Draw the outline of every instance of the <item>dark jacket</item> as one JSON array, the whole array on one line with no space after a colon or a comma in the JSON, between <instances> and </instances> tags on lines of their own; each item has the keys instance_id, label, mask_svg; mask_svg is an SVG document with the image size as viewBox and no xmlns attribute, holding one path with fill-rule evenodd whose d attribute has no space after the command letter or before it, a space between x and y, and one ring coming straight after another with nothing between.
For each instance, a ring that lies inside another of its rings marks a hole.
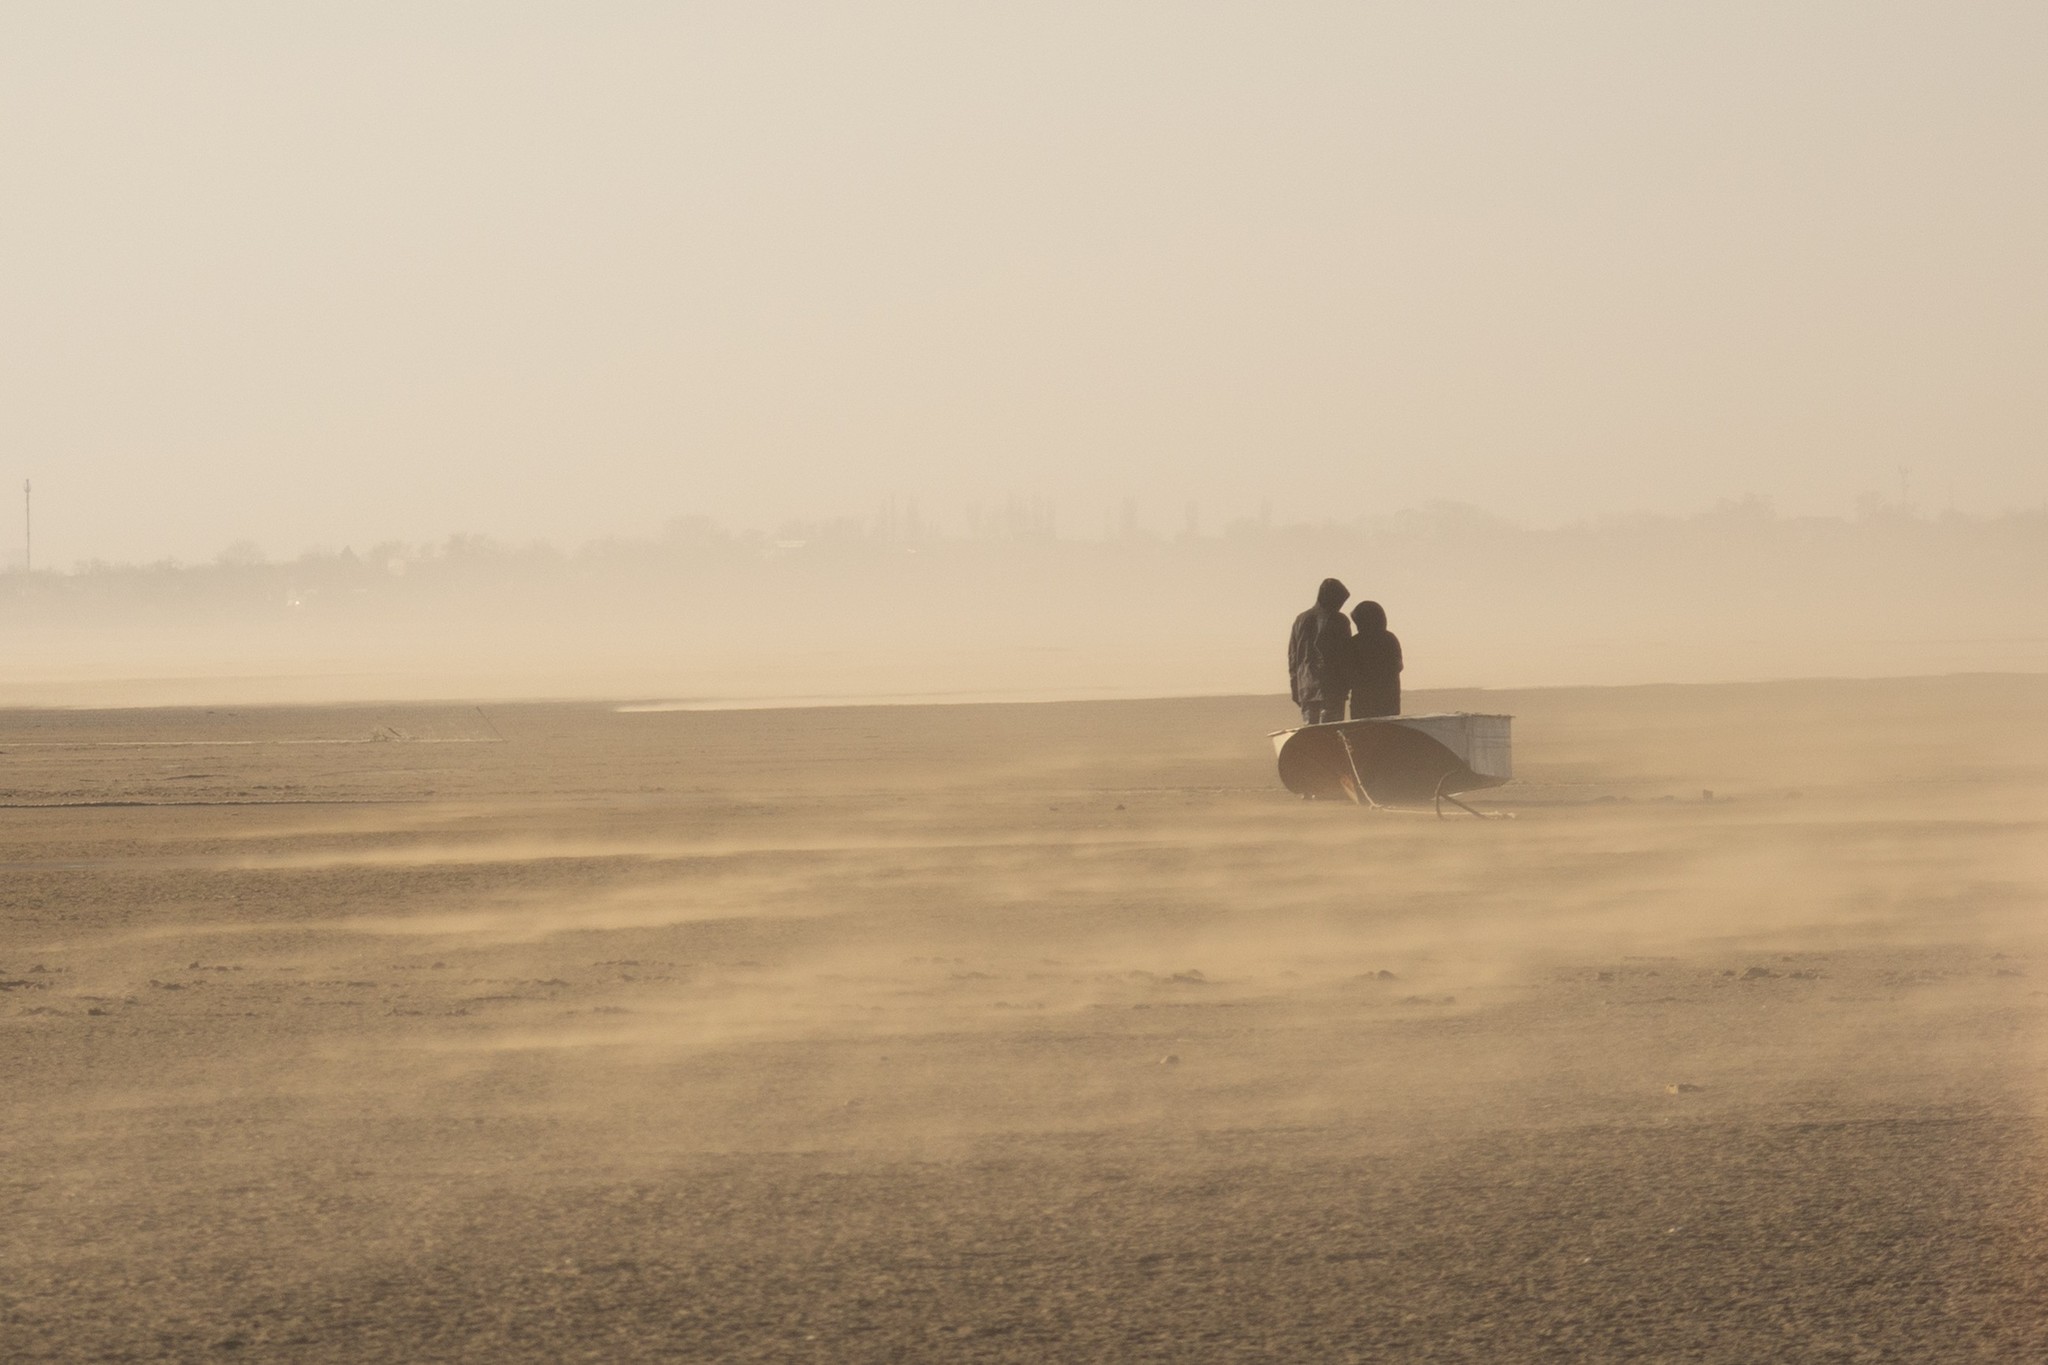
<instances>
[{"instance_id":1,"label":"dark jacket","mask_svg":"<svg viewBox=\"0 0 2048 1365\"><path fill-rule=\"evenodd\" d=\"M1351 626L1341 610L1350 593L1338 579L1324 579L1319 589L1316 605L1295 618L1290 636L1288 656L1292 699L1297 706L1316 704L1341 708L1348 689L1347 652Z\"/></svg>"},{"instance_id":2,"label":"dark jacket","mask_svg":"<svg viewBox=\"0 0 2048 1365\"><path fill-rule=\"evenodd\" d=\"M1348 682L1351 692L1351 715L1353 719L1401 714L1400 675L1404 666L1399 639L1386 629L1386 614L1377 602L1360 602L1351 613L1358 629L1348 643Z\"/></svg>"}]
</instances>

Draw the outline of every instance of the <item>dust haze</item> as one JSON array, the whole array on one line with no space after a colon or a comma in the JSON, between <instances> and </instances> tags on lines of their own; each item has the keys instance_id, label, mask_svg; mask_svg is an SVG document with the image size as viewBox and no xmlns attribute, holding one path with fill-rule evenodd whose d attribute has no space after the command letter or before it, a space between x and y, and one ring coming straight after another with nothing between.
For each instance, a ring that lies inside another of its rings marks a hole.
<instances>
[{"instance_id":1,"label":"dust haze","mask_svg":"<svg viewBox=\"0 0 2048 1365\"><path fill-rule=\"evenodd\" d=\"M1848 1359L1854 1349L2021 1360L2040 1350L2042 1001L2047 684L2021 676L1411 694L1409 709L1513 711L1520 779L1486 804L1514 820L1448 820L1297 801L1276 788L1263 732L1291 720L1281 697L710 711L589 703L24 711L5 715L9 1183L4 1306L15 1358L557 1359L1235 1358L1262 1341L1291 1356L1445 1359L1597 1358Z\"/></svg>"},{"instance_id":2,"label":"dust haze","mask_svg":"<svg viewBox=\"0 0 2048 1365\"><path fill-rule=\"evenodd\" d=\"M2048 406L2047 6L2018 4L962 3L66 2L0 5L0 816L0 1356L9 1361L1350 1361L2025 1362L2048 1360ZM1296 800L1275 778L1289 622L1331 574L1384 607L1406 655L1405 710L1513 714L1513 783L1467 797L1487 818Z\"/></svg>"}]
</instances>

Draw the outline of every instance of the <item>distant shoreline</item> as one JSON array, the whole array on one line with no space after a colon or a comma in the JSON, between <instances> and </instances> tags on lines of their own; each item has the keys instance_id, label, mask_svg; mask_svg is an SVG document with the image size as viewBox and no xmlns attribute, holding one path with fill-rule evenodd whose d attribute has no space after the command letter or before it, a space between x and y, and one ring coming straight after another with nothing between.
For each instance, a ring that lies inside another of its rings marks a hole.
<instances>
[{"instance_id":1,"label":"distant shoreline","mask_svg":"<svg viewBox=\"0 0 2048 1365\"><path fill-rule=\"evenodd\" d=\"M335 674L295 678L243 677L97 680L77 683L0 684L0 713L178 710L232 707L291 709L441 708L555 706L605 709L622 715L679 712L795 711L1070 704L1269 700L1289 710L1284 693L1235 690L1168 692L1121 692L1106 688L1063 688L826 694L662 696L536 691L529 694L422 690L415 693L334 690ZM1719 690L1770 687L1872 685L1971 679L2044 679L2048 670L1961 670L1941 673L1856 676L1835 674L1733 679L1508 685L1435 686L1410 690L1409 698L1486 695L1497 696L1598 691L1618 693L1665 689Z\"/></svg>"}]
</instances>

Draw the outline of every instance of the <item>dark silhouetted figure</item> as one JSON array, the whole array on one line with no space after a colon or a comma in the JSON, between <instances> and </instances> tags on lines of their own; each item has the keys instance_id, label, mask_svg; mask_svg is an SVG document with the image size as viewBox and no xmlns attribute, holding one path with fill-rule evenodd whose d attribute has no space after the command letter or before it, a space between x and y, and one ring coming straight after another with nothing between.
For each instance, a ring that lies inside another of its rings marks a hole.
<instances>
[{"instance_id":1,"label":"dark silhouetted figure","mask_svg":"<svg viewBox=\"0 0 2048 1365\"><path fill-rule=\"evenodd\" d=\"M1312 724L1343 719L1349 683L1349 648L1350 626L1341 609L1351 594L1341 581L1328 577L1320 585L1315 606L1296 617L1290 636L1288 658L1293 702L1301 709L1304 722Z\"/></svg>"},{"instance_id":2,"label":"dark silhouetted figure","mask_svg":"<svg viewBox=\"0 0 2048 1365\"><path fill-rule=\"evenodd\" d=\"M1400 641L1386 627L1386 614L1379 603L1361 600L1351 613L1357 632L1348 642L1350 714L1355 719L1401 714L1400 675L1404 666Z\"/></svg>"}]
</instances>

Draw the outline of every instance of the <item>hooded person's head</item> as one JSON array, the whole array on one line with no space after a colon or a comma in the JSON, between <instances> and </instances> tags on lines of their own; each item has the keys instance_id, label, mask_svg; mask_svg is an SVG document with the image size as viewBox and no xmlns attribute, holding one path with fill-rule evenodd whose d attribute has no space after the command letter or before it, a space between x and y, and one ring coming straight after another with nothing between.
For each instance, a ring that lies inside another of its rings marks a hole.
<instances>
[{"instance_id":1,"label":"hooded person's head","mask_svg":"<svg viewBox=\"0 0 2048 1365\"><path fill-rule=\"evenodd\" d=\"M1381 605L1374 601L1361 601L1352 610L1351 615L1359 634L1381 633L1386 629L1387 621L1385 612Z\"/></svg>"},{"instance_id":2,"label":"hooded person's head","mask_svg":"<svg viewBox=\"0 0 2048 1365\"><path fill-rule=\"evenodd\" d=\"M1335 612L1341 609L1350 596L1348 588L1339 580L1332 578L1327 578L1322 581L1317 593L1317 607Z\"/></svg>"}]
</instances>

